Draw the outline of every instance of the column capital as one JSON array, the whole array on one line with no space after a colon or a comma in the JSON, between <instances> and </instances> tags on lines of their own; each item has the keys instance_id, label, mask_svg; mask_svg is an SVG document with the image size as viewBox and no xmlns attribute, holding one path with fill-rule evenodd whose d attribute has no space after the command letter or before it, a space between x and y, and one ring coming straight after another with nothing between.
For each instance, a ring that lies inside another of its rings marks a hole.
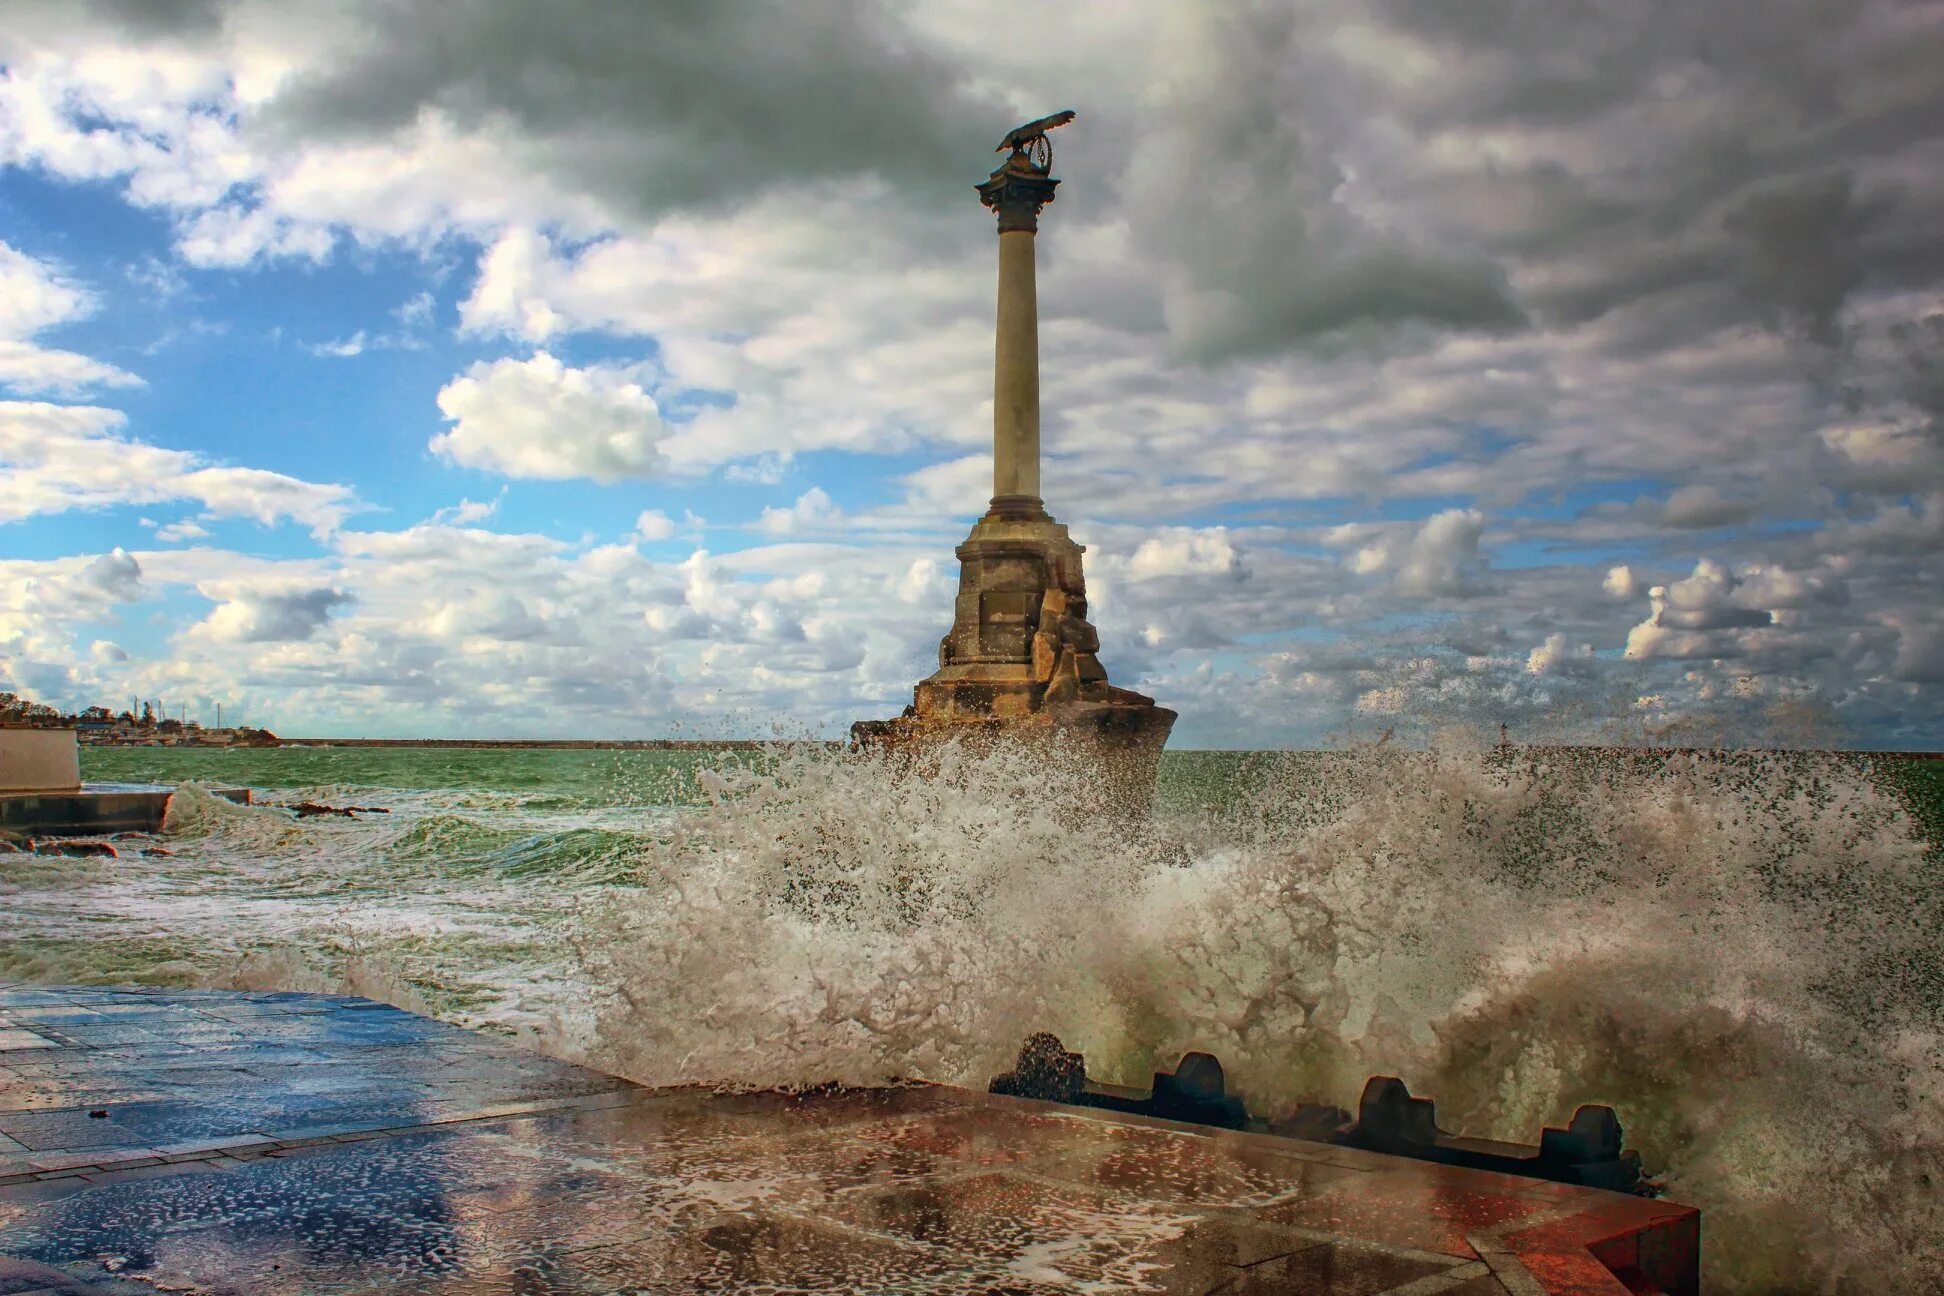
<instances>
[{"instance_id":1,"label":"column capital","mask_svg":"<svg viewBox=\"0 0 1944 1296\"><path fill-rule=\"evenodd\" d=\"M976 186L982 203L997 213L999 234L1019 230L1035 233L1040 208L1054 200L1054 193L1059 181L1049 175L1047 169L1036 166L1022 150L1013 154L983 182Z\"/></svg>"}]
</instances>

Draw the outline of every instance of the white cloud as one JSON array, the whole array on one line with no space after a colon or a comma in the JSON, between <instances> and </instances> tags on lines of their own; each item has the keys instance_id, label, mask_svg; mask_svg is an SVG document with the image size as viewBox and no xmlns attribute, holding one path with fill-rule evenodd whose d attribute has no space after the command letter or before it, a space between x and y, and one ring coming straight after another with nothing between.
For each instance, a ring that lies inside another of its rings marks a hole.
<instances>
[{"instance_id":1,"label":"white cloud","mask_svg":"<svg viewBox=\"0 0 1944 1296\"><path fill-rule=\"evenodd\" d=\"M764 507L757 525L765 533L778 536L807 532L829 531L844 526L844 512L822 488L813 486L802 494L790 508Z\"/></svg>"},{"instance_id":2,"label":"white cloud","mask_svg":"<svg viewBox=\"0 0 1944 1296\"><path fill-rule=\"evenodd\" d=\"M198 585L199 592L218 602L218 606L190 632L221 642L256 644L301 641L311 639L327 622L333 609L353 601L352 593L328 586L294 586L285 582L257 583L217 580Z\"/></svg>"},{"instance_id":3,"label":"white cloud","mask_svg":"<svg viewBox=\"0 0 1944 1296\"><path fill-rule=\"evenodd\" d=\"M31 340L45 329L90 315L97 308L94 296L47 265L0 241L0 384L22 393L74 395L95 387L140 385L141 379L118 368L71 352L41 347Z\"/></svg>"},{"instance_id":4,"label":"white cloud","mask_svg":"<svg viewBox=\"0 0 1944 1296\"><path fill-rule=\"evenodd\" d=\"M1636 576L1629 565L1617 565L1609 569L1602 583L1603 590L1609 597L1619 600L1629 600L1637 596L1639 588Z\"/></svg>"},{"instance_id":5,"label":"white cloud","mask_svg":"<svg viewBox=\"0 0 1944 1296\"><path fill-rule=\"evenodd\" d=\"M174 522L162 525L156 529L156 539L164 541L172 542L203 538L210 534L208 530L192 519L181 519Z\"/></svg>"},{"instance_id":6,"label":"white cloud","mask_svg":"<svg viewBox=\"0 0 1944 1296\"><path fill-rule=\"evenodd\" d=\"M1771 611L1750 605L1741 588L1743 582L1718 562L1702 558L1690 576L1667 586L1656 586L1649 589L1650 615L1627 634L1626 656L1633 658L1726 658L1743 655L1750 646L1749 633L1770 627L1775 620Z\"/></svg>"},{"instance_id":7,"label":"white cloud","mask_svg":"<svg viewBox=\"0 0 1944 1296\"><path fill-rule=\"evenodd\" d=\"M0 402L0 517L0 524L72 509L184 499L197 500L213 515L248 517L267 525L294 519L322 536L359 506L348 486L313 483L261 469L209 466L191 452L160 448L117 435L127 420L117 411L91 406L63 406L34 402Z\"/></svg>"},{"instance_id":8,"label":"white cloud","mask_svg":"<svg viewBox=\"0 0 1944 1296\"><path fill-rule=\"evenodd\" d=\"M436 306L436 299L430 291L421 291L408 299L393 311L393 317L403 326L410 329L420 329L428 327L432 324Z\"/></svg>"},{"instance_id":9,"label":"white cloud","mask_svg":"<svg viewBox=\"0 0 1944 1296\"><path fill-rule=\"evenodd\" d=\"M1528 674L1538 676L1573 673L1584 673L1591 664L1594 650L1590 644L1571 645L1564 634L1556 633L1548 636L1542 644L1534 648L1527 657L1525 669Z\"/></svg>"},{"instance_id":10,"label":"white cloud","mask_svg":"<svg viewBox=\"0 0 1944 1296\"><path fill-rule=\"evenodd\" d=\"M648 509L641 512L636 521L635 534L644 542L657 542L671 538L676 534L677 524L661 510Z\"/></svg>"},{"instance_id":11,"label":"white cloud","mask_svg":"<svg viewBox=\"0 0 1944 1296\"><path fill-rule=\"evenodd\" d=\"M655 402L625 371L594 367L572 369L542 350L525 361L509 358L477 364L438 392L438 407L455 426L431 439L430 449L458 464L516 477L553 479L587 477L603 482L659 475L669 466L662 446L668 435Z\"/></svg>"},{"instance_id":12,"label":"white cloud","mask_svg":"<svg viewBox=\"0 0 1944 1296\"><path fill-rule=\"evenodd\" d=\"M475 501L469 498L462 498L458 504L437 510L430 520L431 524L464 527L488 520L496 515L506 496L506 488L502 488L501 492L491 500Z\"/></svg>"},{"instance_id":13,"label":"white cloud","mask_svg":"<svg viewBox=\"0 0 1944 1296\"><path fill-rule=\"evenodd\" d=\"M1485 516L1476 509L1448 509L1428 517L1421 525L1391 524L1339 528L1330 538L1336 543L1354 543L1375 531L1375 537L1357 547L1348 560L1349 569L1360 575L1386 574L1399 594L1420 598L1464 598L1479 591L1483 565L1478 551Z\"/></svg>"},{"instance_id":14,"label":"white cloud","mask_svg":"<svg viewBox=\"0 0 1944 1296\"><path fill-rule=\"evenodd\" d=\"M268 470L239 467L207 467L185 474L178 483L183 494L200 500L214 515L245 517L267 526L289 519L307 526L318 537L332 532L355 507L349 487L308 482Z\"/></svg>"},{"instance_id":15,"label":"white cloud","mask_svg":"<svg viewBox=\"0 0 1944 1296\"><path fill-rule=\"evenodd\" d=\"M326 358L351 358L361 354L367 349L366 332L360 328L347 338L336 341L308 345L304 348L314 355Z\"/></svg>"},{"instance_id":16,"label":"white cloud","mask_svg":"<svg viewBox=\"0 0 1944 1296\"><path fill-rule=\"evenodd\" d=\"M1171 577L1239 577L1245 574L1241 553L1231 543L1226 527L1217 527L1200 530L1173 526L1142 541L1127 562L1124 572L1129 580L1140 581Z\"/></svg>"}]
</instances>

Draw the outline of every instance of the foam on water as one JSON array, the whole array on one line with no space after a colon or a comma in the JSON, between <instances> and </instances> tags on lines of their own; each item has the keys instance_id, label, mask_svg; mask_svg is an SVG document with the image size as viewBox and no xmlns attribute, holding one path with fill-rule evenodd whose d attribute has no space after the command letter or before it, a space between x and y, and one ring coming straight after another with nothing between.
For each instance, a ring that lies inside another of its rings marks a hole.
<instances>
[{"instance_id":1,"label":"foam on water","mask_svg":"<svg viewBox=\"0 0 1944 1296\"><path fill-rule=\"evenodd\" d=\"M1094 821L1086 777L994 756L950 755L936 776L914 781L875 757L815 751L710 778L711 801L642 855L639 882L583 929L585 980L601 995L588 1048L593 1060L651 1083L807 1084L914 1076L977 1085L1004 1068L1026 1032L1047 1028L1086 1054L1093 1074L1134 1083L1190 1047L1215 1051L1258 1111L1316 1098L1350 1106L1369 1073L1401 1074L1454 1131L1530 1141L1582 1102L1611 1103L1672 1196L1706 1208L1710 1291L1922 1291L1944 1271L1938 1180L1944 1169L1944 1074L1935 973L1941 946L1935 867L1899 805L1856 769L1818 757L1519 758L1453 748L1264 762L1245 790L1138 826Z\"/></svg>"}]
</instances>

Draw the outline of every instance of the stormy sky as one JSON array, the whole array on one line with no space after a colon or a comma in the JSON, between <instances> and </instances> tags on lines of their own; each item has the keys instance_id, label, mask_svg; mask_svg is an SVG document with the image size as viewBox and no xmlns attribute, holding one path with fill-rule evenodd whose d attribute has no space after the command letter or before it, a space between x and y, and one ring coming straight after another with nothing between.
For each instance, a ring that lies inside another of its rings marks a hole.
<instances>
[{"instance_id":1,"label":"stormy sky","mask_svg":"<svg viewBox=\"0 0 1944 1296\"><path fill-rule=\"evenodd\" d=\"M950 621L954 545L988 496L994 224L972 192L1012 124L1069 106L1038 244L1047 504L1088 547L1090 588L1111 674L1182 712L1175 745L1276 746L1468 725L1517 735L1938 747L1944 705L1944 4L1863 0L1563 5L1522 0L1235 3L549 3L13 3L0 27L0 683L66 706L149 697L298 734L585 736L839 732L853 717L895 714Z\"/></svg>"}]
</instances>

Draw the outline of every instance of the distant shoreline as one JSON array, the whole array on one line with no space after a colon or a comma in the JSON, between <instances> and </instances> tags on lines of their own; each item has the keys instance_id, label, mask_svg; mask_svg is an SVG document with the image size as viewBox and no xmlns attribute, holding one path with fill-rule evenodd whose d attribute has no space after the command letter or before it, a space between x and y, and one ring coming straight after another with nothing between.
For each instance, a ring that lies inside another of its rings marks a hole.
<instances>
[{"instance_id":1,"label":"distant shoreline","mask_svg":"<svg viewBox=\"0 0 1944 1296\"><path fill-rule=\"evenodd\" d=\"M592 740L536 739L531 740L449 739L292 738L282 738L275 744L280 747L416 748L453 749L639 750L684 751L758 750L785 744L778 740L734 739L710 740L655 739L637 740Z\"/></svg>"},{"instance_id":2,"label":"distant shoreline","mask_svg":"<svg viewBox=\"0 0 1944 1296\"><path fill-rule=\"evenodd\" d=\"M110 742L83 738L83 748L157 748L210 750L263 750L275 747L307 748L539 750L751 751L793 746L845 747L841 739L527 739L335 738L319 737L277 738L269 742L229 744L179 740L167 741L118 739ZM1612 756L1733 754L1738 755L1811 753L1890 760L1944 760L1944 750L1699 748L1589 744L1514 744L1508 749L1532 754L1551 753L1563 755L1597 752ZM1342 753L1345 748L1275 749L1298 750L1319 754ZM1242 749L1180 749L1176 753Z\"/></svg>"}]
</instances>

